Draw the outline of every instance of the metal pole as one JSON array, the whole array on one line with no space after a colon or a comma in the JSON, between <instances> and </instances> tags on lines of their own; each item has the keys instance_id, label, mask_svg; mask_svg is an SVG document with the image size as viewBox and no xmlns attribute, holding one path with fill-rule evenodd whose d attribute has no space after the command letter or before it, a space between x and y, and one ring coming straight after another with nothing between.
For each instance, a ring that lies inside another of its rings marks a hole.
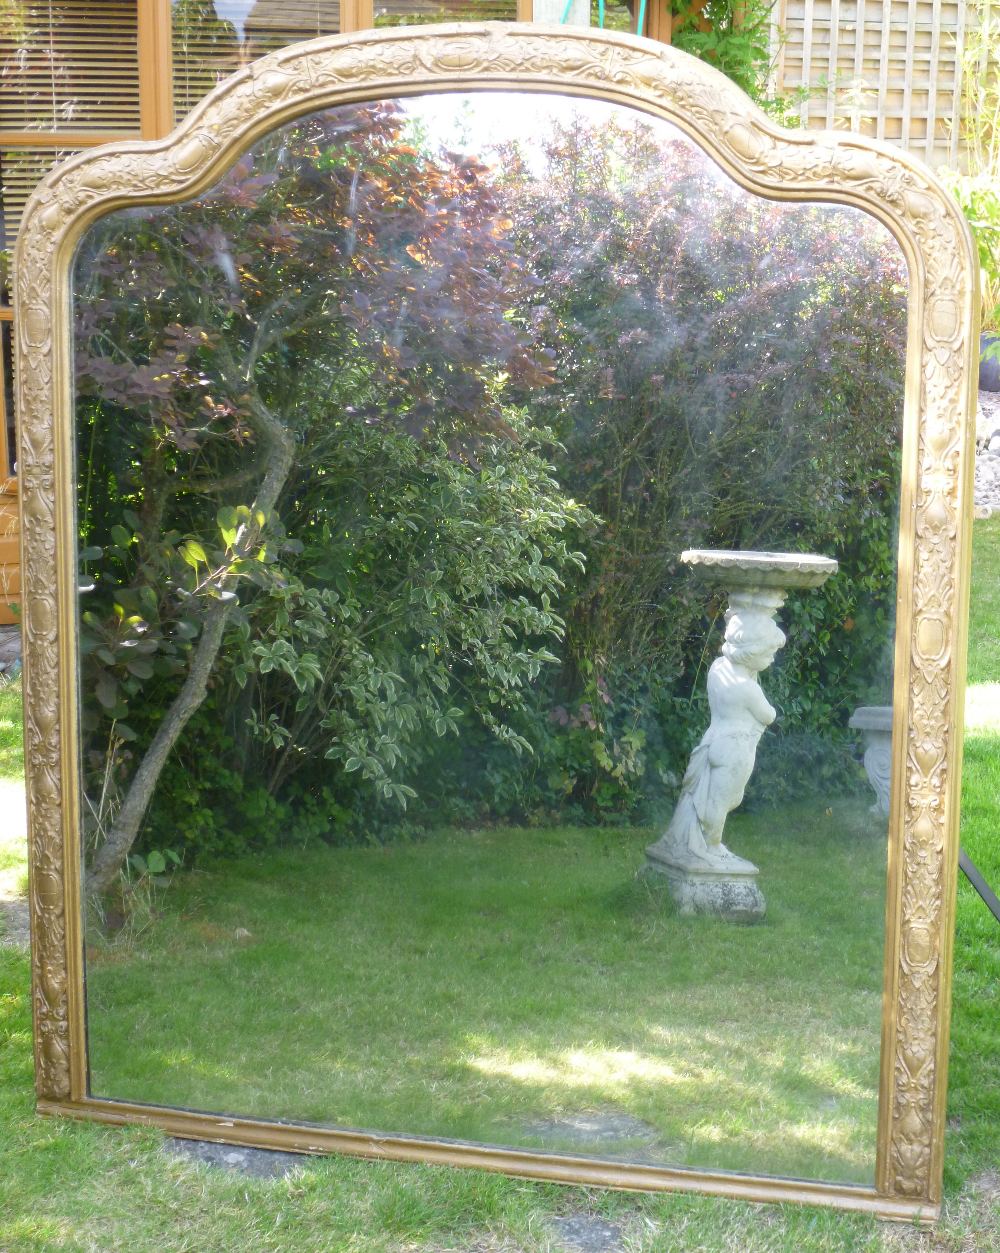
<instances>
[{"instance_id":1,"label":"metal pole","mask_svg":"<svg viewBox=\"0 0 1000 1253\"><path fill-rule=\"evenodd\" d=\"M959 859L959 866L972 886L992 913L995 919L1000 923L1000 901L982 876L963 850L960 850Z\"/></svg>"}]
</instances>

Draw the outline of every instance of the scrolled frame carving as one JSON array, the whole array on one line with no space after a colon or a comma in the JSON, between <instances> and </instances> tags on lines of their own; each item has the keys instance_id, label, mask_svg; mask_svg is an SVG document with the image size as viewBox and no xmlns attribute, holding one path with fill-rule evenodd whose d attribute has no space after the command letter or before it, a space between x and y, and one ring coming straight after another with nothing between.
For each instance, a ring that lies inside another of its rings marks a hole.
<instances>
[{"instance_id":1,"label":"scrolled frame carving","mask_svg":"<svg viewBox=\"0 0 1000 1253\"><path fill-rule=\"evenodd\" d=\"M970 532L972 364L977 336L976 263L964 219L929 170L903 152L858 136L781 130L720 73L670 47L609 32L486 24L373 31L297 44L264 58L222 84L164 141L118 143L71 158L45 179L29 201L15 256L17 383L21 501L33 1001L38 1108L120 1123L146 1121L186 1135L268 1146L475 1165L527 1176L626 1187L698 1190L748 1198L814 1201L896 1217L933 1218L940 1200L961 742L961 700ZM88 1095L82 981L79 824L77 811L75 646L69 275L76 242L96 217L127 204L176 202L201 192L259 136L305 112L373 97L511 87L609 99L666 119L684 130L746 190L775 199L832 201L864 209L890 228L906 255L911 281L903 453L886 950L876 1184L863 1188L621 1164L233 1119L93 1099Z\"/></svg>"}]
</instances>

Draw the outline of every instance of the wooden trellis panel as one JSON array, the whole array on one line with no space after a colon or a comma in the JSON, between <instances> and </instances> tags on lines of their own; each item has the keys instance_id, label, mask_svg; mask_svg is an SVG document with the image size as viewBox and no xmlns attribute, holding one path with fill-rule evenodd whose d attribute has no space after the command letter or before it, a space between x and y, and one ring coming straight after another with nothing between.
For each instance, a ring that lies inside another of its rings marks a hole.
<instances>
[{"instance_id":1,"label":"wooden trellis panel","mask_svg":"<svg viewBox=\"0 0 1000 1253\"><path fill-rule=\"evenodd\" d=\"M961 163L958 129L954 123L960 107L961 67L968 34L977 19L975 4L967 0L778 0L773 30L775 88L788 94L804 93L799 108L804 127L848 129L897 143L936 165Z\"/></svg>"}]
</instances>

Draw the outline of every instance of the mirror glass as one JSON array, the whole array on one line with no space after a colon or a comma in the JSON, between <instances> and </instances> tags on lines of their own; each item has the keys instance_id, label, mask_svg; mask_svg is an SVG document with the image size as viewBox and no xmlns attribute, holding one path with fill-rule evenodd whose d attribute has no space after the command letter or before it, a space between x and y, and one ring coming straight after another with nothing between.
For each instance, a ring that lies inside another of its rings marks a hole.
<instances>
[{"instance_id":1,"label":"mirror glass","mask_svg":"<svg viewBox=\"0 0 1000 1253\"><path fill-rule=\"evenodd\" d=\"M629 1161L871 1184L874 1176L885 909L888 774L907 282L901 249L878 222L844 205L768 201L741 188L677 127L600 100L514 92L378 100L307 115L260 140L197 200L111 212L84 234L74 271L81 816L88 881L86 972L90 1090L95 1097Z\"/></svg>"}]
</instances>

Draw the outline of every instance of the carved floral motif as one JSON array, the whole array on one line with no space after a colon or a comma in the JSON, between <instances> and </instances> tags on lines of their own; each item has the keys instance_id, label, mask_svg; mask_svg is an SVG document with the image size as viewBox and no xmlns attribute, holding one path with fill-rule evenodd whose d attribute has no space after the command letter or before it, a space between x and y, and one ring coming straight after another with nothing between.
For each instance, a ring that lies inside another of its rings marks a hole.
<instances>
[{"instance_id":1,"label":"carved floral motif","mask_svg":"<svg viewBox=\"0 0 1000 1253\"><path fill-rule=\"evenodd\" d=\"M914 302L923 322L910 354L919 353L919 441L904 477L913 489L912 554L914 612L910 625L905 778L896 888L903 921L893 949L898 995L885 1043L893 1063L888 1104L882 1110L880 1193L935 1202L939 1191L941 1126L936 1096L945 1057L943 926L950 919L949 866L954 854L956 787L953 771L956 618L959 595L961 517L968 492L967 440L974 277L971 249L960 215L924 168L901 152L856 137L779 131L727 78L674 49L623 35L493 24L369 32L297 44L266 57L219 86L168 141L122 143L77 156L56 169L32 195L16 253L18 385L25 619L25 666L34 1003L38 1096L54 1101L85 1096L70 1089L71 1051L84 1048L82 1025L70 1015L68 924L79 908L78 885L67 878L62 822L75 831L75 797L64 794L75 747L70 711L59 708L61 668L74 666L73 641L61 634L57 588L71 595L72 507L67 425L70 421L68 274L74 241L96 215L127 203L178 200L209 184L255 138L299 113L359 98L485 85L570 91L639 105L682 126L751 191L799 199L814 196L866 208L891 228L910 255Z\"/></svg>"}]
</instances>

